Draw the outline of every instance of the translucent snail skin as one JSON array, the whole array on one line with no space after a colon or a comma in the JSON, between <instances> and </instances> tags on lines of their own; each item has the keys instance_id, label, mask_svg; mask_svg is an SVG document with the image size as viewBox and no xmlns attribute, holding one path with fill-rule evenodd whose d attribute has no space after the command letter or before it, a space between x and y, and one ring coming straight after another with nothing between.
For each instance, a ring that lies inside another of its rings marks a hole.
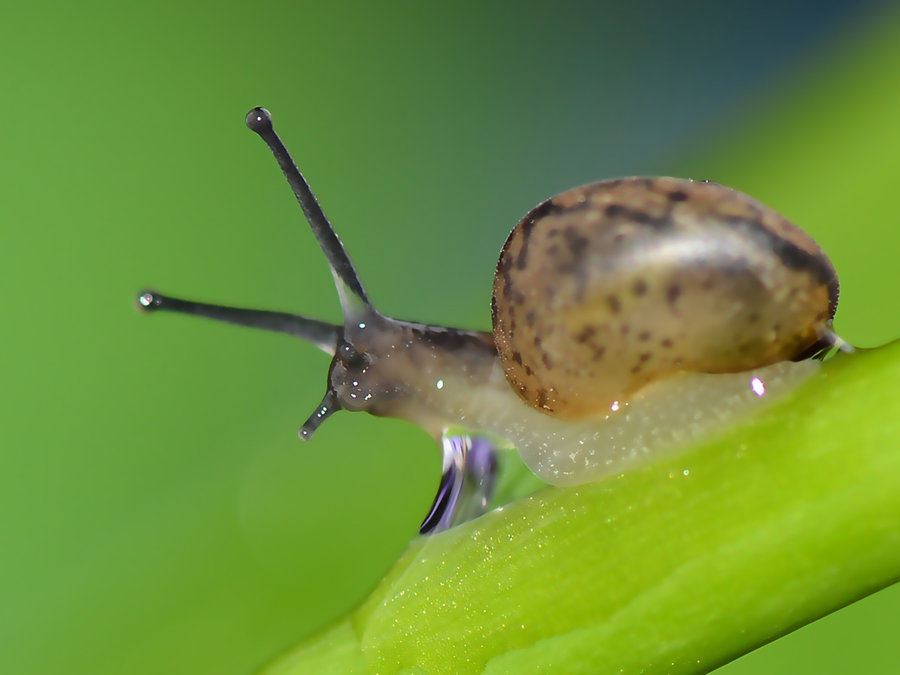
<instances>
[{"instance_id":1,"label":"translucent snail skin","mask_svg":"<svg viewBox=\"0 0 900 675\"><path fill-rule=\"evenodd\" d=\"M831 329L838 298L838 279L828 257L806 233L755 199L719 184L671 178L623 178L570 189L538 205L513 229L502 250L495 274L492 301L493 333L478 332L400 321L380 314L372 304L342 244L276 132L267 110L255 107L245 121L271 148L331 267L342 308L343 326L292 314L203 304L144 291L137 297L140 308L171 310L295 335L333 356L323 400L299 431L306 440L324 420L340 409L406 419L429 431L443 449L444 460L442 484L422 532L441 530L487 507L496 466L489 438L503 439L517 448L524 462L542 479L554 485L577 485L621 471L679 447L756 408L817 370L819 356L846 345Z\"/></svg>"}]
</instances>

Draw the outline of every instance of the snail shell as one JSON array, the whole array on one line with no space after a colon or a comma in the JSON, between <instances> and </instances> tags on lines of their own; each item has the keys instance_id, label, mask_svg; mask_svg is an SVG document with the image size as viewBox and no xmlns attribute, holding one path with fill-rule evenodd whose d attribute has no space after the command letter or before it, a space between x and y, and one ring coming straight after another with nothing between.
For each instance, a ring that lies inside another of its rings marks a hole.
<instances>
[{"instance_id":1,"label":"snail shell","mask_svg":"<svg viewBox=\"0 0 900 675\"><path fill-rule=\"evenodd\" d=\"M834 342L830 326L838 300L838 280L832 264L812 238L771 209L744 194L717 184L669 178L626 178L571 189L537 206L516 226L503 247L495 275L492 308L495 343L510 385L530 406L563 419L582 419L606 413L616 401L627 400L647 385L685 373L735 373L804 357Z\"/></svg>"}]
</instances>

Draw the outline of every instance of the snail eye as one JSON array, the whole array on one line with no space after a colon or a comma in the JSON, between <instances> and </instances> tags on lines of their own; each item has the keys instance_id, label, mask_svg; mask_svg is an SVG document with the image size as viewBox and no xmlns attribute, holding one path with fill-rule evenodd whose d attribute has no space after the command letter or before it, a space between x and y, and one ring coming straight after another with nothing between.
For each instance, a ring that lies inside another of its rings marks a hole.
<instances>
[{"instance_id":1,"label":"snail eye","mask_svg":"<svg viewBox=\"0 0 900 675\"><path fill-rule=\"evenodd\" d=\"M338 347L336 353L337 357L346 368L355 368L365 365L367 358L364 354L359 352L351 343L344 341Z\"/></svg>"}]
</instances>

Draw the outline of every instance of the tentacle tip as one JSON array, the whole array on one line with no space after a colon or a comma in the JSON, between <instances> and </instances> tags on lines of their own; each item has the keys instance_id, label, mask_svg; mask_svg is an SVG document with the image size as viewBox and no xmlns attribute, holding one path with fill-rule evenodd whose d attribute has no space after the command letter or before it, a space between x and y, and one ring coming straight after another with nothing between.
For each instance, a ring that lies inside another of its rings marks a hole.
<instances>
[{"instance_id":1,"label":"tentacle tip","mask_svg":"<svg viewBox=\"0 0 900 675\"><path fill-rule=\"evenodd\" d=\"M151 290L143 290L138 295L136 299L136 304L139 309L145 311L152 311L160 308L162 304L163 300L162 296Z\"/></svg>"},{"instance_id":2,"label":"tentacle tip","mask_svg":"<svg viewBox=\"0 0 900 675\"><path fill-rule=\"evenodd\" d=\"M272 130L272 119L271 115L267 109L260 107L255 107L247 113L245 120L247 127L256 133L261 135L266 132Z\"/></svg>"},{"instance_id":3,"label":"tentacle tip","mask_svg":"<svg viewBox=\"0 0 900 675\"><path fill-rule=\"evenodd\" d=\"M298 435L301 440L306 441L310 440L315 432L323 422L337 412L341 407L333 390L329 389L322 401L315 411L307 420L299 430Z\"/></svg>"}]
</instances>

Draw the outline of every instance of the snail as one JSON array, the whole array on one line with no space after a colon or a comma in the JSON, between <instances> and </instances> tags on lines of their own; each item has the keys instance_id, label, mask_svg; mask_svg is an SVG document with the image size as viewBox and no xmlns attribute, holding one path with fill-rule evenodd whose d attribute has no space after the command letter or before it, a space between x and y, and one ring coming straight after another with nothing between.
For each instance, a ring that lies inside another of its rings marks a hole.
<instances>
[{"instance_id":1,"label":"snail","mask_svg":"<svg viewBox=\"0 0 900 675\"><path fill-rule=\"evenodd\" d=\"M660 177L610 180L570 189L540 204L520 221L503 246L495 273L492 301L492 334L401 321L381 315L372 304L342 244L277 133L265 108L249 111L245 123L270 146L331 267L345 323L337 325L299 315L197 303L143 290L137 304L145 310L170 310L291 334L332 355L325 397L299 431L308 440L321 423L339 409L407 419L427 430L444 449L442 486L420 531L438 531L484 510L490 498L497 465L492 451L499 438L515 447L524 461L543 481L560 486L577 485L632 467L706 434L810 376L826 353L850 347L831 329L838 299L838 280L831 262L811 237L771 209L744 194L712 182Z\"/></svg>"}]
</instances>

